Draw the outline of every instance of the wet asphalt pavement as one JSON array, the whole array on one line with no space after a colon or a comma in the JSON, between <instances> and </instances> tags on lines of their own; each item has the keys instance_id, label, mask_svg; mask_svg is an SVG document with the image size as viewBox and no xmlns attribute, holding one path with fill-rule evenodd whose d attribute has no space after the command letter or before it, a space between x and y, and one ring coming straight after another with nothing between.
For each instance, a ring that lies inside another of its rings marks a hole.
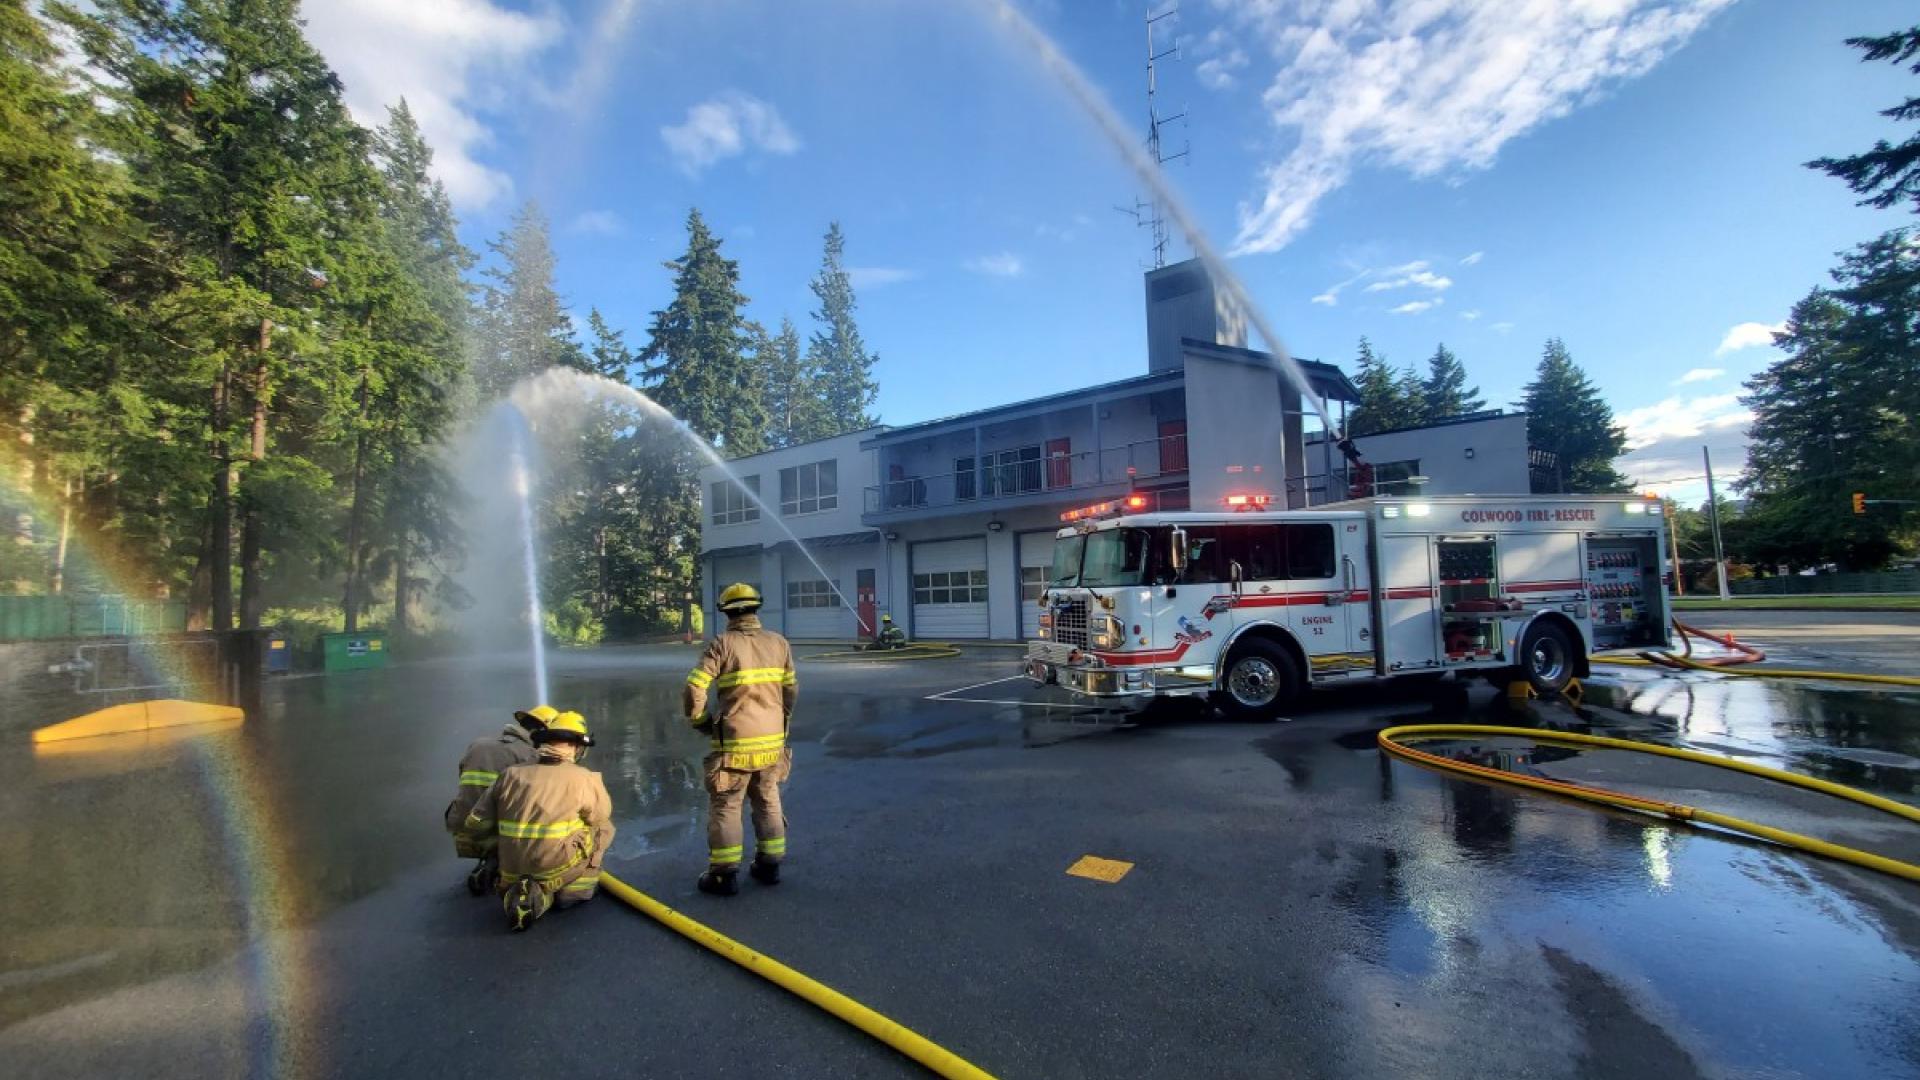
<instances>
[{"instance_id":1,"label":"wet asphalt pavement","mask_svg":"<svg viewBox=\"0 0 1920 1080\"><path fill-rule=\"evenodd\" d=\"M1320 695L1286 724L1244 725L1170 706L1135 715L1074 708L1010 675L1017 652L979 648L954 661L803 665L788 881L720 901L691 888L704 859L698 738L677 719L677 696L692 650L661 647L557 654L553 697L592 721L620 832L607 867L638 888L870 1005L1000 1076L1920 1077L1920 886L1737 838L1441 776L1382 758L1372 734L1391 723L1435 720L1564 727L1732 754L1920 803L1920 695L1630 671L1595 680L1583 705L1504 705L1485 686L1387 687ZM525 670L505 656L276 683L264 714L234 729L106 739L37 755L19 739L0 745L0 899L14 916L0 939L0 1076L710 1075L733 1067L786 1076L911 1076L918 1068L877 1043L605 896L510 936L494 903L467 897L440 822L459 752L527 694ZM1541 773L1677 798L1920 862L1920 830L1894 819L1712 770L1601 752L1538 755ZM1114 885L1064 874L1086 853L1136 864Z\"/></svg>"}]
</instances>

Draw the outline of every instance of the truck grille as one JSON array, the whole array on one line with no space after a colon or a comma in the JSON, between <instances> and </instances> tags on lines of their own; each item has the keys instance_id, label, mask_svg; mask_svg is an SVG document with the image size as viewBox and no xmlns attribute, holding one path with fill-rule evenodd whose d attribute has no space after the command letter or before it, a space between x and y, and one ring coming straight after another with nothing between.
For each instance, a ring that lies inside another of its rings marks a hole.
<instances>
[{"instance_id":1,"label":"truck grille","mask_svg":"<svg viewBox=\"0 0 1920 1080\"><path fill-rule=\"evenodd\" d=\"M1061 644L1082 648L1088 647L1088 603L1084 600L1070 600L1055 604L1053 615L1053 640Z\"/></svg>"}]
</instances>

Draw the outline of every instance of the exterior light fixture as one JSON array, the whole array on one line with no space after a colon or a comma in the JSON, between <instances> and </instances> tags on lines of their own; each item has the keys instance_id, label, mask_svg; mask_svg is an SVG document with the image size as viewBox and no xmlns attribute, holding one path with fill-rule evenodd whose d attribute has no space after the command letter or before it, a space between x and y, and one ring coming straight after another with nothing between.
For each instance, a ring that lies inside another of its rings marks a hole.
<instances>
[{"instance_id":1,"label":"exterior light fixture","mask_svg":"<svg viewBox=\"0 0 1920 1080\"><path fill-rule=\"evenodd\" d=\"M997 520L990 520L987 524L988 531L993 532L1001 532L1004 528L1004 523Z\"/></svg>"}]
</instances>

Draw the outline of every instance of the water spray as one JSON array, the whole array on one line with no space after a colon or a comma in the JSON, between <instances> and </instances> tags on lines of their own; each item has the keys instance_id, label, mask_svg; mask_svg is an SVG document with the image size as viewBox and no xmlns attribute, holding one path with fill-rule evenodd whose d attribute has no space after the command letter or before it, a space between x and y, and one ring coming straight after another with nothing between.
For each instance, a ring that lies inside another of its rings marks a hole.
<instances>
[{"instance_id":1,"label":"water spray","mask_svg":"<svg viewBox=\"0 0 1920 1080\"><path fill-rule=\"evenodd\" d=\"M1195 254L1232 301L1252 322L1271 354L1276 367L1320 417L1327 433L1337 430L1325 401L1314 391L1304 373L1246 289L1208 239L1195 217L1180 199L1159 165L1144 151L1111 106L1074 63L1064 55L1050 37L1007 0L977 0L1034 53L1088 115L1134 173L1163 204ZM1352 461L1358 457L1349 444L1341 449Z\"/></svg>"},{"instance_id":2,"label":"water spray","mask_svg":"<svg viewBox=\"0 0 1920 1080\"><path fill-rule=\"evenodd\" d=\"M527 422L524 415L515 409L510 460L510 479L517 498L523 550L527 607L532 651L536 703L548 702L548 684L544 637L544 619L540 598L531 502L531 478L526 449Z\"/></svg>"}]
</instances>

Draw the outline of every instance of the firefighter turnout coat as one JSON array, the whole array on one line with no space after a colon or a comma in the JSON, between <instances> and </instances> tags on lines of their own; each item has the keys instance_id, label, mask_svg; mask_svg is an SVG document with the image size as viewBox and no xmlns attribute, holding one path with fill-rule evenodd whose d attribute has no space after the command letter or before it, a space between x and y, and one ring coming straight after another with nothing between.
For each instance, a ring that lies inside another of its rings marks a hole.
<instances>
[{"instance_id":1,"label":"firefighter turnout coat","mask_svg":"<svg viewBox=\"0 0 1920 1080\"><path fill-rule=\"evenodd\" d=\"M725 631L713 640L687 678L683 705L690 724L710 732L712 752L722 755L717 767L754 772L780 764L785 758L788 721L798 695L791 648L784 637L763 627L756 615L733 618Z\"/></svg>"},{"instance_id":2,"label":"firefighter turnout coat","mask_svg":"<svg viewBox=\"0 0 1920 1080\"><path fill-rule=\"evenodd\" d=\"M466 830L465 822L474 805L506 769L514 765L533 762L537 755L526 731L516 722L508 724L498 736L475 740L466 750L459 762L459 789L444 813L446 827L453 835L458 856L464 858L480 858L493 849L493 836Z\"/></svg>"},{"instance_id":3,"label":"firefighter turnout coat","mask_svg":"<svg viewBox=\"0 0 1920 1080\"><path fill-rule=\"evenodd\" d=\"M510 766L476 803L464 823L468 830L497 836L502 886L530 877L549 887L579 881L578 887L590 890L597 882L600 863L614 837L611 798L599 774L575 763L553 760Z\"/></svg>"}]
</instances>

